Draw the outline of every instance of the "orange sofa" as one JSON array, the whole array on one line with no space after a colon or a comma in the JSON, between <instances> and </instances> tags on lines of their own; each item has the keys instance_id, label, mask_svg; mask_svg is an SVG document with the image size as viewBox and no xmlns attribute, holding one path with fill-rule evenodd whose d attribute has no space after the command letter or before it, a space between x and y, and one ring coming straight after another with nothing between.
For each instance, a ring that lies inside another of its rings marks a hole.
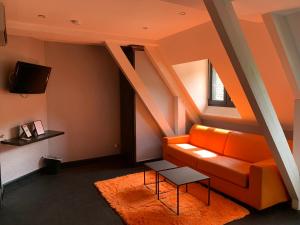
<instances>
[{"instance_id":1,"label":"orange sofa","mask_svg":"<svg viewBox=\"0 0 300 225\"><path fill-rule=\"evenodd\" d=\"M226 130L198 125L194 125L191 129L189 135L174 137L164 137L163 154L164 159L168 160L180 166L188 166L210 176L211 178L211 184L213 188L245 203L259 210L266 208L281 202L288 201L289 197L273 159L267 143L263 136L247 133Z\"/></svg>"}]
</instances>

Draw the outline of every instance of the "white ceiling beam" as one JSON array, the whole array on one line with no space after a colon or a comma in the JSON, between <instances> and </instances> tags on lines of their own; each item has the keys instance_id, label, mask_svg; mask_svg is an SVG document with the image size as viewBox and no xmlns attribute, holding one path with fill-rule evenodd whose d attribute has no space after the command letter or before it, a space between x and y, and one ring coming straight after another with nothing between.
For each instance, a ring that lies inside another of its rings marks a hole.
<instances>
[{"instance_id":1,"label":"white ceiling beam","mask_svg":"<svg viewBox=\"0 0 300 225\"><path fill-rule=\"evenodd\" d=\"M296 39L293 36L292 27L289 25L287 17L288 17L294 13L299 13L299 9L297 10L292 10L277 12L268 13L263 16L264 21L267 29L272 40L276 50L288 79L290 85L293 91L294 96L296 100L295 101L293 137L293 155L298 167L298 170L300 170L300 117L299 119L300 111L300 55L297 49Z\"/></svg>"},{"instance_id":2,"label":"white ceiling beam","mask_svg":"<svg viewBox=\"0 0 300 225\"><path fill-rule=\"evenodd\" d=\"M166 136L174 136L174 132L167 121L157 105L155 103L153 99L147 89L140 77L132 66L128 59L122 50L119 43L112 41L104 41L109 51L127 78L130 83L142 100L162 131Z\"/></svg>"},{"instance_id":3,"label":"white ceiling beam","mask_svg":"<svg viewBox=\"0 0 300 225\"><path fill-rule=\"evenodd\" d=\"M297 46L289 25L286 18L288 15L283 15L275 13L269 13L263 15L263 19L274 45L281 62L286 74L290 85L293 91L295 98L300 99L300 56L297 50Z\"/></svg>"},{"instance_id":4,"label":"white ceiling beam","mask_svg":"<svg viewBox=\"0 0 300 225\"><path fill-rule=\"evenodd\" d=\"M300 185L299 172L295 161L289 147L282 128L260 74L242 31L237 16L234 11L231 1L227 0L204 0L204 2L210 15L221 40L226 50L234 69L243 88L258 122L261 126L274 158L289 193L293 201L293 208L300 209L299 203L300 193Z\"/></svg>"},{"instance_id":5,"label":"white ceiling beam","mask_svg":"<svg viewBox=\"0 0 300 225\"><path fill-rule=\"evenodd\" d=\"M173 95L174 96L178 96L181 100L184 105L189 116L191 120L195 123L199 123L200 121L200 115L201 113L197 106L193 100L188 93L188 92L176 73L172 67L165 62L163 58L159 52L158 47L153 46L145 45L145 52L147 55L152 64L156 70Z\"/></svg>"}]
</instances>

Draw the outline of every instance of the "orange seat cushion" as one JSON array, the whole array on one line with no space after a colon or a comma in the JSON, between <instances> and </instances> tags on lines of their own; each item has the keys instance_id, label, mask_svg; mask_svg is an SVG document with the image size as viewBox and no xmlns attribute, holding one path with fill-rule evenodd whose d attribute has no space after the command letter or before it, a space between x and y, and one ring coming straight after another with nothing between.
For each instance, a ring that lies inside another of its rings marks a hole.
<instances>
[{"instance_id":1,"label":"orange seat cushion","mask_svg":"<svg viewBox=\"0 0 300 225\"><path fill-rule=\"evenodd\" d=\"M267 142L263 136L253 134L237 132L231 132L228 137L228 138L224 151L224 155L227 156L252 163L265 160L271 158L272 158L271 152L268 146Z\"/></svg>"},{"instance_id":2,"label":"orange seat cushion","mask_svg":"<svg viewBox=\"0 0 300 225\"><path fill-rule=\"evenodd\" d=\"M190 133L190 143L201 148L208 149L220 154L223 154L224 148L228 135L231 131L215 128L209 127L201 125L195 125L191 128Z\"/></svg>"},{"instance_id":3,"label":"orange seat cushion","mask_svg":"<svg viewBox=\"0 0 300 225\"><path fill-rule=\"evenodd\" d=\"M207 157L205 158L198 155L197 158L198 158L197 167L200 171L206 172L211 175L228 181L234 184L238 185L242 187L246 187L248 186L250 166L251 164L243 161L223 156ZM193 152L196 156L197 151Z\"/></svg>"},{"instance_id":4,"label":"orange seat cushion","mask_svg":"<svg viewBox=\"0 0 300 225\"><path fill-rule=\"evenodd\" d=\"M180 161L193 168L196 168L197 163L195 155L193 155L193 151L198 150L199 150L199 148L195 146L188 144L169 144L165 151L167 152L165 153Z\"/></svg>"}]
</instances>

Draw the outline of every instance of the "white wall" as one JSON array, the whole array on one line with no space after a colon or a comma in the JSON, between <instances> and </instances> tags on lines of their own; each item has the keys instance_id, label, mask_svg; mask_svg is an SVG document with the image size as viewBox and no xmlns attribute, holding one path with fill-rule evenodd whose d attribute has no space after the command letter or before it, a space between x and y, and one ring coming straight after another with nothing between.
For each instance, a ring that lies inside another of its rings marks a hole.
<instances>
[{"instance_id":1,"label":"white wall","mask_svg":"<svg viewBox=\"0 0 300 225\"><path fill-rule=\"evenodd\" d=\"M163 134L157 124L148 110L142 101L138 96L136 99L136 161L143 161L158 158L162 156L162 140ZM158 106L164 116L169 123L172 128L174 128L174 99L172 95L147 57L144 51L135 51L135 69L140 76L151 95L154 101Z\"/></svg>"},{"instance_id":2,"label":"white wall","mask_svg":"<svg viewBox=\"0 0 300 225\"><path fill-rule=\"evenodd\" d=\"M173 67L181 81L197 106L200 111L201 112L202 112L206 109L207 105L208 93L208 60L206 59L202 59L204 60L200 60L179 64L173 65Z\"/></svg>"},{"instance_id":3,"label":"white wall","mask_svg":"<svg viewBox=\"0 0 300 225\"><path fill-rule=\"evenodd\" d=\"M187 92L191 97L197 106L199 110L203 116L213 116L231 118L241 118L239 112L235 107L220 107L208 106L209 90L209 76L208 59L199 60L180 64L173 65L174 70L183 84Z\"/></svg>"},{"instance_id":4,"label":"white wall","mask_svg":"<svg viewBox=\"0 0 300 225\"><path fill-rule=\"evenodd\" d=\"M0 135L5 134L5 139L13 137L17 135L17 129L12 129L15 127L24 123L36 120L42 120L44 124L45 128L47 128L47 113L46 94L28 95L26 99L17 94L9 93L7 85L8 76L14 69L17 60L22 60L38 64L44 64L44 42L29 38L12 36L9 36L8 46L0 47L0 121ZM4 183L8 182L33 171L40 167L40 161L41 157L47 155L48 149L48 140L22 147L16 147L0 144L0 161L2 172L2 180Z\"/></svg>"},{"instance_id":5,"label":"white wall","mask_svg":"<svg viewBox=\"0 0 300 225\"><path fill-rule=\"evenodd\" d=\"M136 160L137 162L149 160L158 158L162 157L162 140L163 134L155 121L144 104L140 98L136 95L135 101L136 107Z\"/></svg>"},{"instance_id":6,"label":"white wall","mask_svg":"<svg viewBox=\"0 0 300 225\"><path fill-rule=\"evenodd\" d=\"M119 145L120 141L119 77L118 68L110 55L104 47L53 43L46 43L46 60L47 64L53 67L52 77L48 85L47 99L48 107L48 125L53 129L65 131L65 135L49 141L49 154L62 157L64 161L71 161L111 155L119 153L119 147L114 147L115 144Z\"/></svg>"},{"instance_id":7,"label":"white wall","mask_svg":"<svg viewBox=\"0 0 300 225\"><path fill-rule=\"evenodd\" d=\"M135 51L135 68L140 77L147 89L151 94L154 101L158 106L160 110L165 117L169 124L171 128L174 128L174 99L171 93L166 85L157 72L148 58L148 57L144 51Z\"/></svg>"}]
</instances>

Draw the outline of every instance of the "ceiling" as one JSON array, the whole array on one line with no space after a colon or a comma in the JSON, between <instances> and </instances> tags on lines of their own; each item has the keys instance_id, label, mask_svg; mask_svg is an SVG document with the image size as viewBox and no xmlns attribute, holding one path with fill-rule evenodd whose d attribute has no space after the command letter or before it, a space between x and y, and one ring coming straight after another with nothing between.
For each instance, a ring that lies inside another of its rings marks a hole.
<instances>
[{"instance_id":1,"label":"ceiling","mask_svg":"<svg viewBox=\"0 0 300 225\"><path fill-rule=\"evenodd\" d=\"M6 8L7 24L7 29L9 34L35 37L39 39L69 42L100 43L107 39L118 40L138 44L152 43L154 41L178 32L185 30L210 20L202 0L84 0L2 0ZM234 6L240 18L256 22L261 22L261 18L260 14L272 11L296 7L300 7L300 0L234 0ZM70 20L78 20L79 25L71 23ZM37 17L44 14L45 18Z\"/></svg>"}]
</instances>

